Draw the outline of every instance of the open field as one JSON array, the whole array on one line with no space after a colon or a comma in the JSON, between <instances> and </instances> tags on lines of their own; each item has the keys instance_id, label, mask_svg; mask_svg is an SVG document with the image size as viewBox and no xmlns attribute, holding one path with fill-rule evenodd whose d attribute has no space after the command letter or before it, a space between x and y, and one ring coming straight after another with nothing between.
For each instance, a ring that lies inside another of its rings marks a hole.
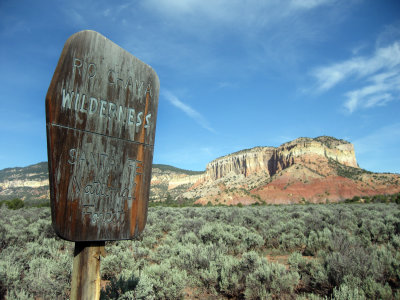
<instances>
[{"instance_id":1,"label":"open field","mask_svg":"<svg viewBox=\"0 0 400 300\"><path fill-rule=\"evenodd\" d=\"M109 287L102 295L103 299L202 299L365 299L400 299L400 207L397 203L384 204L349 204L231 207L187 207L183 208L157 207L150 208L146 227L140 241L122 241L106 243L107 256L101 261L103 285ZM39 297L46 299L68 299L72 264L73 243L61 240L55 236L51 227L49 208L24 208L17 210L10 210L3 206L0 211L0 299L33 299Z\"/></svg>"}]
</instances>

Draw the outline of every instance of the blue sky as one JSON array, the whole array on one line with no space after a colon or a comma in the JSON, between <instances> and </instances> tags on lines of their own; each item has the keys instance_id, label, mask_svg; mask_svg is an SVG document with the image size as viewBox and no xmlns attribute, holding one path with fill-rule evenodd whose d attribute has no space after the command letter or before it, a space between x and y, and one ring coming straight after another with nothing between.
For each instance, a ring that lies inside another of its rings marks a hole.
<instances>
[{"instance_id":1,"label":"blue sky","mask_svg":"<svg viewBox=\"0 0 400 300\"><path fill-rule=\"evenodd\" d=\"M277 146L298 137L313 137L328 135L347 140L354 143L359 166L371 171L400 173L400 1L324 0L261 1L257 0L190 0L86 1L82 0L56 1L0 0L0 101L1 107L0 130L0 168L28 165L47 160L45 120L45 96L64 43L73 34L86 28L99 32L154 68L159 76L161 85L155 145L154 163L161 163L192 170L204 170L208 162L220 156L255 146Z\"/></svg>"}]
</instances>

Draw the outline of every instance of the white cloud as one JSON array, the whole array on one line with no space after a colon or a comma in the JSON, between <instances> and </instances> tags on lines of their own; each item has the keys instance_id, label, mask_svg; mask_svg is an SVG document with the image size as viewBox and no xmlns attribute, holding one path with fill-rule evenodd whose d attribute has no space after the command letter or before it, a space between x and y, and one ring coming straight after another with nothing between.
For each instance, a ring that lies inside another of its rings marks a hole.
<instances>
[{"instance_id":1,"label":"white cloud","mask_svg":"<svg viewBox=\"0 0 400 300\"><path fill-rule=\"evenodd\" d=\"M386 47L378 48L372 56L368 57L355 57L345 61L328 66L315 69L311 74L317 79L317 91L324 92L333 88L340 83L350 78L358 80L363 87L354 89L345 93L346 100L344 104L345 109L351 113L360 108L368 108L385 105L390 101L396 98L394 94L400 90L400 42L397 41Z\"/></svg>"},{"instance_id":2,"label":"white cloud","mask_svg":"<svg viewBox=\"0 0 400 300\"><path fill-rule=\"evenodd\" d=\"M329 4L333 2L332 0L292 0L290 3L291 7L299 9L312 9L317 7L323 5Z\"/></svg>"},{"instance_id":3,"label":"white cloud","mask_svg":"<svg viewBox=\"0 0 400 300\"><path fill-rule=\"evenodd\" d=\"M359 89L353 90L345 94L347 98L344 105L347 110L351 113L355 111L358 107L366 108L370 108L376 106L382 106L395 99L395 95L400 89L400 74L392 72L387 73L381 73L373 77L368 80L370 83Z\"/></svg>"},{"instance_id":4,"label":"white cloud","mask_svg":"<svg viewBox=\"0 0 400 300\"><path fill-rule=\"evenodd\" d=\"M297 13L314 9L332 2L335 0L302 0L282 1L278 0L258 1L226 0L216 0L212 1L196 0L146 0L142 2L146 8L151 10L156 11L164 16L169 17L178 18L186 23L193 21L193 18L216 22L217 23L230 23L230 25L239 25L238 27L251 25L252 26L261 26L261 27ZM215 25L208 22L209 27Z\"/></svg>"},{"instance_id":5,"label":"white cloud","mask_svg":"<svg viewBox=\"0 0 400 300\"><path fill-rule=\"evenodd\" d=\"M215 130L210 126L208 121L198 112L183 102L170 92L168 91L163 91L162 93L165 98L173 105L181 110L200 125L207 130L211 132L215 133Z\"/></svg>"},{"instance_id":6,"label":"white cloud","mask_svg":"<svg viewBox=\"0 0 400 300\"><path fill-rule=\"evenodd\" d=\"M384 94L371 97L367 102L366 101L365 107L370 108L368 107L381 106L386 105L386 103L394 99L392 95L388 93L386 93Z\"/></svg>"},{"instance_id":7,"label":"white cloud","mask_svg":"<svg viewBox=\"0 0 400 300\"><path fill-rule=\"evenodd\" d=\"M386 46L392 43L392 41L396 40L400 40L400 20L396 22L385 26L383 30L379 35L376 41L376 47L379 48Z\"/></svg>"},{"instance_id":8,"label":"white cloud","mask_svg":"<svg viewBox=\"0 0 400 300\"><path fill-rule=\"evenodd\" d=\"M383 69L390 70L400 65L400 43L396 40L392 45L382 48L377 49L373 56L369 57L356 57L343 62L337 63L330 66L317 68L311 74L317 79L318 85L318 89L321 91L325 91L330 89L345 79L351 76L364 77L372 74Z\"/></svg>"},{"instance_id":9,"label":"white cloud","mask_svg":"<svg viewBox=\"0 0 400 300\"><path fill-rule=\"evenodd\" d=\"M354 0L291 0L287 1L275 0L258 1L254 0L245 1L241 0L215 0L211 1L197 0L140 0L135 5L124 10L140 18L142 14L148 16L142 23L144 29L130 28L122 38L124 48L155 67L160 65L177 70L186 71L188 67L195 72L211 75L224 69L227 74L235 74L235 70L239 68L243 69L243 74L250 75L268 69L286 74L304 60L308 54L305 50L307 43L326 39L325 28L331 28L330 24L341 22L336 16L341 15L344 10L353 4ZM232 45L232 49L227 49L227 45ZM330 5L337 2L342 5ZM234 58L236 63L232 64Z\"/></svg>"},{"instance_id":10,"label":"white cloud","mask_svg":"<svg viewBox=\"0 0 400 300\"><path fill-rule=\"evenodd\" d=\"M363 43L359 45L354 47L354 48L351 49L351 51L353 55L357 55L361 52L366 49L368 45L365 43Z\"/></svg>"}]
</instances>

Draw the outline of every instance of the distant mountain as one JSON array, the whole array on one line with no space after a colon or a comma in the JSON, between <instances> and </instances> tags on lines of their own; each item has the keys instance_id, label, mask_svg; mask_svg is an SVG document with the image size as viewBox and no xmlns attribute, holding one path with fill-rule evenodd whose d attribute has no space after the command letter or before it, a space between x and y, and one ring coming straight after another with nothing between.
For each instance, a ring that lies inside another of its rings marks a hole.
<instances>
[{"instance_id":1,"label":"distant mountain","mask_svg":"<svg viewBox=\"0 0 400 300\"><path fill-rule=\"evenodd\" d=\"M180 197L185 192L204 174L204 172L192 171L177 168L167 165L153 164L151 185L150 192L150 201L163 201L170 197L172 199L176 199Z\"/></svg>"},{"instance_id":2,"label":"distant mountain","mask_svg":"<svg viewBox=\"0 0 400 300\"><path fill-rule=\"evenodd\" d=\"M38 200L49 199L49 187L48 166L47 162L42 162L37 164L25 167L7 168L0 171L0 200L9 200L15 198L20 198L24 200Z\"/></svg>"},{"instance_id":3,"label":"distant mountain","mask_svg":"<svg viewBox=\"0 0 400 300\"><path fill-rule=\"evenodd\" d=\"M37 164L25 167L7 168L0 171L0 200L10 200L14 198L19 198L28 201L37 201L49 199L49 187L48 166L47 162L42 162ZM186 170L167 165L159 164L153 164L152 172L153 176L151 187L150 200L160 201L168 196L173 197L177 197L180 191L182 193L183 182L188 179L182 179L191 177L189 181L193 181L196 175L205 173L203 172ZM175 180L180 187L172 192L168 193L169 184L173 185Z\"/></svg>"},{"instance_id":4,"label":"distant mountain","mask_svg":"<svg viewBox=\"0 0 400 300\"><path fill-rule=\"evenodd\" d=\"M326 136L315 138L301 138L285 143L278 147L257 147L236 152L216 159L207 164L206 172L198 172L181 169L166 165L153 165L150 195L150 201L181 200L191 201L202 204L224 204L279 203L298 203L307 201L317 203L334 202L357 196L371 196L381 194L391 194L400 192L400 174L373 173L360 168L357 163L353 145L347 141ZM24 168L13 168L0 170L0 200L18 197L26 200L37 199L45 199L49 197L48 186L47 163L42 163Z\"/></svg>"}]
</instances>

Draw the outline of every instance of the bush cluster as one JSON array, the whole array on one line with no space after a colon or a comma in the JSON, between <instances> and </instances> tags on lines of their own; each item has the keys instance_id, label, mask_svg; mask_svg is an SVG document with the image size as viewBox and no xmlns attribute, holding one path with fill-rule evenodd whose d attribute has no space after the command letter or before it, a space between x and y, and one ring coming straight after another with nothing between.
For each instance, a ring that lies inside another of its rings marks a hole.
<instances>
[{"instance_id":1,"label":"bush cluster","mask_svg":"<svg viewBox=\"0 0 400 300\"><path fill-rule=\"evenodd\" d=\"M400 193L397 193L393 194L384 195L364 196L361 197L359 196L354 196L353 198L345 200L345 203L361 203L359 202L368 203L393 203L400 204Z\"/></svg>"},{"instance_id":2,"label":"bush cluster","mask_svg":"<svg viewBox=\"0 0 400 300\"><path fill-rule=\"evenodd\" d=\"M15 198L11 200L6 200L0 201L0 207L4 206L3 205L7 206L8 209L16 210L21 208L24 207L24 201L18 198Z\"/></svg>"},{"instance_id":3,"label":"bush cluster","mask_svg":"<svg viewBox=\"0 0 400 300\"><path fill-rule=\"evenodd\" d=\"M106 242L107 255L101 262L102 279L109 283L102 293L102 299L211 299L396 299L400 297L400 210L398 204L306 205L242 207L186 207L182 208L154 207L149 209L147 225L139 240ZM69 294L73 244L56 238L50 226L50 212L48 208L23 208L16 212L3 206L0 210L0 292L12 299L27 299L37 297L45 299L67 299Z\"/></svg>"},{"instance_id":4,"label":"bush cluster","mask_svg":"<svg viewBox=\"0 0 400 300\"><path fill-rule=\"evenodd\" d=\"M69 294L73 253L73 243L67 242L59 239L55 234L51 226L50 210L47 208L22 208L18 210L11 210L4 206L0 210L0 300L7 294L7 299L31 299L38 297L45 299L67 299Z\"/></svg>"}]
</instances>

